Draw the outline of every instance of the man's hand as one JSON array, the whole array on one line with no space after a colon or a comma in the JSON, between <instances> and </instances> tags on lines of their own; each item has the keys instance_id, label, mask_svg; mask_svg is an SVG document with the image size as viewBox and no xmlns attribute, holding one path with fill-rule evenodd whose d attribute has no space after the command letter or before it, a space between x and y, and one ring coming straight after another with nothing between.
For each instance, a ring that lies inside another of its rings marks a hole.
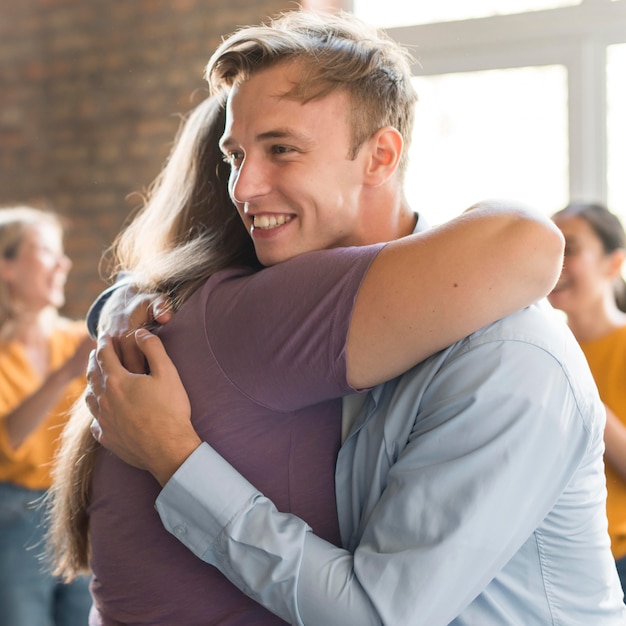
<instances>
[{"instance_id":1,"label":"man's hand","mask_svg":"<svg viewBox=\"0 0 626 626\"><path fill-rule=\"evenodd\" d=\"M151 294L137 293L132 285L121 286L110 296L101 313L98 325L99 335L105 334L112 337L114 347L122 363L130 372L143 373L147 371L143 353L138 349L134 336L134 331L139 328L153 328L160 324L166 324L171 318L173 313L169 299L161 294Z\"/></svg>"},{"instance_id":2,"label":"man's hand","mask_svg":"<svg viewBox=\"0 0 626 626\"><path fill-rule=\"evenodd\" d=\"M169 359L159 338L145 330L139 330L131 335L139 352L147 361L150 374L136 374L128 371L122 364L114 348L112 338L106 335L98 339L98 348L90 357L88 368L89 385L86 396L87 405L95 419L91 431L101 444L127 463L136 467L150 471L161 485L165 484L179 467L201 442L190 421L191 410L189 400L173 362Z\"/></svg>"}]
</instances>

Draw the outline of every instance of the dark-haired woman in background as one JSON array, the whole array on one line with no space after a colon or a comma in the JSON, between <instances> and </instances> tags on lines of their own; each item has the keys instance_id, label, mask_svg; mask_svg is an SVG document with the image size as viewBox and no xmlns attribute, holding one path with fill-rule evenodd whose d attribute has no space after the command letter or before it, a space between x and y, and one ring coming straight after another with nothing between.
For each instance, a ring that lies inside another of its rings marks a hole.
<instances>
[{"instance_id":1,"label":"dark-haired woman in background","mask_svg":"<svg viewBox=\"0 0 626 626\"><path fill-rule=\"evenodd\" d=\"M607 486L607 511L612 547L623 589L626 589L626 285L621 272L626 253L626 234L619 218L602 205L589 203L571 203L552 217L554 221L564 234L566 241L564 266L561 277L549 299L553 306L565 312L568 324L584 352L604 403L607 409L607 421L605 431L605 459Z\"/></svg>"}]
</instances>

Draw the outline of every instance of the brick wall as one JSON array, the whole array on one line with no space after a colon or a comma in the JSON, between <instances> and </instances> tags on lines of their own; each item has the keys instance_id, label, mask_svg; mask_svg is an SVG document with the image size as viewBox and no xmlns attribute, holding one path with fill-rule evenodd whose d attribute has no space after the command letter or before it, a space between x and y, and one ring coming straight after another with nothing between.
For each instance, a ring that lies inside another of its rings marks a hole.
<instances>
[{"instance_id":1,"label":"brick wall","mask_svg":"<svg viewBox=\"0 0 626 626\"><path fill-rule=\"evenodd\" d=\"M0 0L0 205L19 202L51 207L70 219L71 226L65 246L74 263L67 287L65 314L81 318L104 285L98 270L99 259L132 209L139 205L137 193L150 183L162 165L178 127L177 113L185 112L201 99L197 90L204 90L203 68L220 38L240 25L256 23L277 12L294 8L294 3L281 0Z\"/></svg>"}]
</instances>

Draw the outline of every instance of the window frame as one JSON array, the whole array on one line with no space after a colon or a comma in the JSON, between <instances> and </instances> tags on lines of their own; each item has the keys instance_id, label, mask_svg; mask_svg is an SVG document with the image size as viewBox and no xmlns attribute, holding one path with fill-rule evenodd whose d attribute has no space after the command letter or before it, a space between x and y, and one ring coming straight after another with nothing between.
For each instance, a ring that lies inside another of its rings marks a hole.
<instances>
[{"instance_id":1,"label":"window frame","mask_svg":"<svg viewBox=\"0 0 626 626\"><path fill-rule=\"evenodd\" d=\"M410 49L418 62L413 69L414 74L423 76L484 70L559 64L565 66L568 78L569 195L579 200L607 201L607 75L606 71L607 47L613 44L626 43L626 0L583 0L580 5L509 15L384 29L390 36Z\"/></svg>"}]
</instances>

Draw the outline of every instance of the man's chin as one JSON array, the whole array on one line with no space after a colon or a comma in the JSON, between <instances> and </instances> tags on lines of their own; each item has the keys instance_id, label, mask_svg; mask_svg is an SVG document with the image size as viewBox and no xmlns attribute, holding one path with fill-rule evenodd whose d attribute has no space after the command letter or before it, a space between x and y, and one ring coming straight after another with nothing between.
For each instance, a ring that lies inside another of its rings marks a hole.
<instances>
[{"instance_id":1,"label":"man's chin","mask_svg":"<svg viewBox=\"0 0 626 626\"><path fill-rule=\"evenodd\" d=\"M261 264L265 267L270 267L283 262L292 258L296 255L281 254L275 251L261 250L255 248L257 256Z\"/></svg>"},{"instance_id":2,"label":"man's chin","mask_svg":"<svg viewBox=\"0 0 626 626\"><path fill-rule=\"evenodd\" d=\"M255 241L255 251L261 264L266 267L270 267L294 258L309 251L305 249L299 249L295 247L290 247L274 245L267 245L267 243L259 242Z\"/></svg>"}]
</instances>

